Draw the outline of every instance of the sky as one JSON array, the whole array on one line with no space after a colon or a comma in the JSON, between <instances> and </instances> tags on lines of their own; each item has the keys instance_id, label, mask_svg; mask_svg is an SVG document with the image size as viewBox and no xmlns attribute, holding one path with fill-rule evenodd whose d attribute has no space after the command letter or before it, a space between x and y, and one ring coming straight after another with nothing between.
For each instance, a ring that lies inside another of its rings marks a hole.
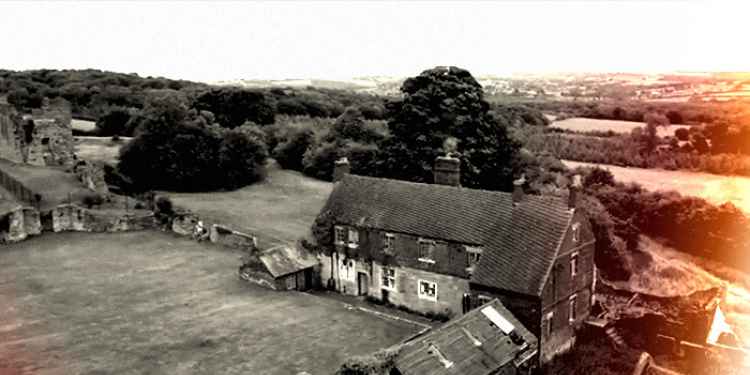
<instances>
[{"instance_id":1,"label":"sky","mask_svg":"<svg viewBox=\"0 0 750 375\"><path fill-rule=\"evenodd\" d=\"M274 79L297 78L338 79L366 76L410 76L440 64L464 67L476 75L506 75L514 73L587 72L743 71L750 71L750 48L747 42L750 2L738 1L555 1L439 2L352 1L322 2L37 2L0 3L0 35L4 35L0 57L0 69L68 69L89 68L209 82L238 79Z\"/></svg>"}]
</instances>

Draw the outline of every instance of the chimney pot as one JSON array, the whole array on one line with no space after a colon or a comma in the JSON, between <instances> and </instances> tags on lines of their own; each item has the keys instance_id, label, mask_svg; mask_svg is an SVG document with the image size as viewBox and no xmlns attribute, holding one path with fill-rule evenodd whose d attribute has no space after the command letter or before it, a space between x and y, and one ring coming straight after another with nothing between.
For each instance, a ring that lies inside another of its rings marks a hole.
<instances>
[{"instance_id":1,"label":"chimney pot","mask_svg":"<svg viewBox=\"0 0 750 375\"><path fill-rule=\"evenodd\" d=\"M571 209L575 209L577 206L580 194L581 194L582 188L581 175L575 175L572 177L572 181L569 187L568 207Z\"/></svg>"},{"instance_id":2,"label":"chimney pot","mask_svg":"<svg viewBox=\"0 0 750 375\"><path fill-rule=\"evenodd\" d=\"M346 175L350 173L350 163L346 157L342 157L334 163L333 182L337 182L341 180Z\"/></svg>"},{"instance_id":3,"label":"chimney pot","mask_svg":"<svg viewBox=\"0 0 750 375\"><path fill-rule=\"evenodd\" d=\"M445 156L440 156L436 158L433 170L434 183L436 184L453 186L458 187L460 186L460 160L450 154Z\"/></svg>"},{"instance_id":4,"label":"chimney pot","mask_svg":"<svg viewBox=\"0 0 750 375\"><path fill-rule=\"evenodd\" d=\"M512 196L513 198L513 203L515 204L520 203L522 200L523 202L524 194L523 186L526 182L525 175L522 175L521 177L513 182L514 187Z\"/></svg>"}]
</instances>

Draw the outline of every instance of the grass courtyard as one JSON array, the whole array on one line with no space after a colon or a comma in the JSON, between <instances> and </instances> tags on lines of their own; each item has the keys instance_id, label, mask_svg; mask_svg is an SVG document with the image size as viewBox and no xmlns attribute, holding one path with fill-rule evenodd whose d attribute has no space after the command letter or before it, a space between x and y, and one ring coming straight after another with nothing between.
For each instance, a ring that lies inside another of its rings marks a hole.
<instances>
[{"instance_id":1,"label":"grass courtyard","mask_svg":"<svg viewBox=\"0 0 750 375\"><path fill-rule=\"evenodd\" d=\"M298 292L274 292L241 281L236 275L241 253L206 244L201 244L160 232L134 232L113 234L68 233L48 234L0 249L0 374L295 374L304 371L314 374L331 374L348 355L364 354L395 343L415 332L420 328L404 322L385 319L356 310L350 310L337 300Z\"/></svg>"}]
</instances>

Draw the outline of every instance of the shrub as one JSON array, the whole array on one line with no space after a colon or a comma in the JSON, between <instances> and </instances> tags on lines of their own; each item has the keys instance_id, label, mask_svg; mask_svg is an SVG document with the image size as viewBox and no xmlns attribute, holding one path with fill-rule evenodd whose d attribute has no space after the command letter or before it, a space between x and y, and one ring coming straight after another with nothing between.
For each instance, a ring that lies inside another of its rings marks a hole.
<instances>
[{"instance_id":1,"label":"shrub","mask_svg":"<svg viewBox=\"0 0 750 375\"><path fill-rule=\"evenodd\" d=\"M382 349L370 355L348 357L337 371L335 375L388 375L395 365L395 361L400 351L400 347L396 346L390 348Z\"/></svg>"},{"instance_id":2,"label":"shrub","mask_svg":"<svg viewBox=\"0 0 750 375\"><path fill-rule=\"evenodd\" d=\"M94 206L98 206L104 203L104 199L100 194L96 193L91 193L83 196L82 201L82 202L86 207L90 209Z\"/></svg>"}]
</instances>

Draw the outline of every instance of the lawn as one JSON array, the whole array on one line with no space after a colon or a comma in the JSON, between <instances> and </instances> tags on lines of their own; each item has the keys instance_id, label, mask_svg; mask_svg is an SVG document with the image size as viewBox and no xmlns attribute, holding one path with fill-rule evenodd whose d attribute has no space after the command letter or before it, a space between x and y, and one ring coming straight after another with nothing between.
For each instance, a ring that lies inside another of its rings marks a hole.
<instances>
[{"instance_id":1,"label":"lawn","mask_svg":"<svg viewBox=\"0 0 750 375\"><path fill-rule=\"evenodd\" d=\"M727 176L704 173L683 171L669 171L658 169L647 169L578 162L565 160L564 164L571 168L579 166L593 166L598 165L612 172L617 181L628 183L633 182L638 183L648 190L672 190L688 196L695 196L703 198L715 204L722 204L726 202L730 202L750 216L750 177Z\"/></svg>"},{"instance_id":2,"label":"lawn","mask_svg":"<svg viewBox=\"0 0 750 375\"><path fill-rule=\"evenodd\" d=\"M549 126L566 130L581 132L602 131L612 131L617 133L630 134L634 128L643 127L645 128L646 124L642 122L619 121L615 120L607 120L583 118L570 118L565 120L555 121ZM657 134L661 137L674 136L674 131L679 128L690 128L686 125L669 125L669 126L657 128Z\"/></svg>"},{"instance_id":3,"label":"lawn","mask_svg":"<svg viewBox=\"0 0 750 375\"><path fill-rule=\"evenodd\" d=\"M167 193L177 206L188 208L197 213L206 223L220 223L228 225L237 230L258 236L262 248L279 243L289 243L307 235L315 218L324 204L332 189L332 184L305 176L298 172L280 169L275 162L270 161L268 175L265 181L238 190L227 192L193 193Z\"/></svg>"},{"instance_id":4,"label":"lawn","mask_svg":"<svg viewBox=\"0 0 750 375\"><path fill-rule=\"evenodd\" d=\"M81 159L93 161L101 161L111 165L116 165L119 159L119 150L132 138L128 137L120 137L120 141L112 141L111 137L99 137L77 136L75 139L74 147L76 155Z\"/></svg>"},{"instance_id":5,"label":"lawn","mask_svg":"<svg viewBox=\"0 0 750 375\"><path fill-rule=\"evenodd\" d=\"M59 168L41 167L14 163L0 158L0 169L12 176L18 181L31 190L42 195L41 209L46 209L61 203L68 201L71 196L75 199L77 193L81 193L87 191L74 175L66 172Z\"/></svg>"},{"instance_id":6,"label":"lawn","mask_svg":"<svg viewBox=\"0 0 750 375\"><path fill-rule=\"evenodd\" d=\"M364 354L395 343L417 331L417 326L345 308L338 300L297 292L274 292L240 281L237 274L241 253L206 244L201 244L160 232L134 232L113 234L89 234L79 233L49 234L3 248L0 254L0 353L0 374L294 374L304 371L314 374L331 374L346 356Z\"/></svg>"}]
</instances>

